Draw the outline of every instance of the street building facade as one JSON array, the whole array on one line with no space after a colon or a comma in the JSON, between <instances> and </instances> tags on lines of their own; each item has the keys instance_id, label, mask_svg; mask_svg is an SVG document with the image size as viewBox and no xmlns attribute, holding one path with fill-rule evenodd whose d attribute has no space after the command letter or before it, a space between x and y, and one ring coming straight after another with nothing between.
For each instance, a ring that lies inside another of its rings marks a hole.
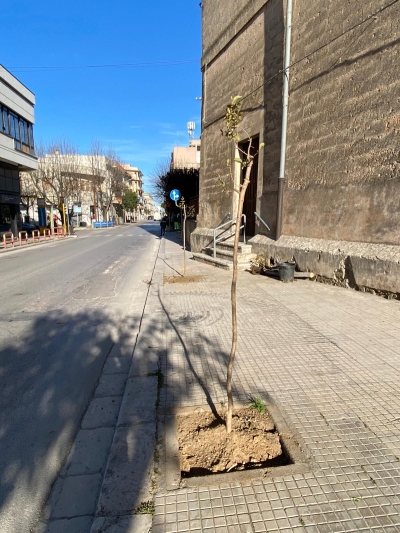
<instances>
[{"instance_id":1,"label":"street building facade","mask_svg":"<svg viewBox=\"0 0 400 533\"><path fill-rule=\"evenodd\" d=\"M253 251L269 253L281 243L293 259L306 249L315 251L315 257L306 265L318 274L318 267L328 278L351 253L337 254L333 266L317 257L324 250L331 259L331 248L343 249L336 243L343 242L358 258L368 246L368 254L382 259L382 269L387 268L386 255L398 254L400 231L400 180L399 139L400 129L398 41L400 36L400 4L394 3L384 9L380 0L372 0L366 4L339 0L335 3L316 0L293 2L292 8L289 101L287 124L286 170L282 176L283 67L285 56L286 0L235 0L227 10L222 0L206 0L202 3L203 21L202 70L203 74L202 147L200 182L199 213L191 247L198 252L209 242L212 231L223 220L235 214L237 195L234 191L241 179L240 165L234 163L236 155L222 133L226 107L232 96L241 95L243 116L240 143L243 150L251 137L255 159L243 210L247 218L246 233L252 237ZM377 282L372 279L380 276L375 264L363 282L385 285L384 276ZM389 254L384 246L395 247ZM400 278L400 272L392 270L392 274ZM227 193L221 187L221 180L227 187ZM343 275L351 276L348 268Z\"/></svg>"},{"instance_id":2,"label":"street building facade","mask_svg":"<svg viewBox=\"0 0 400 533\"><path fill-rule=\"evenodd\" d=\"M28 214L35 220L37 216L37 198L44 198L49 212L54 211L60 224L63 218L62 212L64 203L69 214L69 222L75 226L83 225L88 227L95 221L101 222L106 221L123 222L122 195L128 176L122 165L104 155L82 155L56 149L53 153L40 157L38 161L38 170L22 174L22 195ZM31 204L33 209L28 209Z\"/></svg>"},{"instance_id":3,"label":"street building facade","mask_svg":"<svg viewBox=\"0 0 400 533\"><path fill-rule=\"evenodd\" d=\"M18 233L18 224L20 220L20 205L21 199L20 172L36 169L38 165L35 152L33 132L35 95L0 64L0 234L11 230L16 237Z\"/></svg>"},{"instance_id":4,"label":"street building facade","mask_svg":"<svg viewBox=\"0 0 400 533\"><path fill-rule=\"evenodd\" d=\"M143 187L143 175L139 168L128 164L121 164L126 173L127 177L126 183L130 190L136 193L138 198L139 203L138 206L133 213L126 213L129 220L133 219L132 221L138 220L142 220L144 217Z\"/></svg>"},{"instance_id":5,"label":"street building facade","mask_svg":"<svg viewBox=\"0 0 400 533\"><path fill-rule=\"evenodd\" d=\"M145 214L146 218L156 220L160 220L161 216L161 210L160 206L157 206L154 201L153 196L149 193L144 192L143 195L143 201Z\"/></svg>"},{"instance_id":6,"label":"street building facade","mask_svg":"<svg viewBox=\"0 0 400 533\"><path fill-rule=\"evenodd\" d=\"M171 169L187 169L191 168L200 169L200 160L201 140L191 139L190 142L189 147L175 146L171 154Z\"/></svg>"}]
</instances>

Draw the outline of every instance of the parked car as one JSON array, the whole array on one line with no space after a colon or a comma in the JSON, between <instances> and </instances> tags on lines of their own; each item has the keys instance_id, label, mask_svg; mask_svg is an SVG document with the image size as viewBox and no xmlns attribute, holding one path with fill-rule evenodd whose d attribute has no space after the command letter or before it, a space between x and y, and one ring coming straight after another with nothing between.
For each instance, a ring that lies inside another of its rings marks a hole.
<instances>
[{"instance_id":1,"label":"parked car","mask_svg":"<svg viewBox=\"0 0 400 533\"><path fill-rule=\"evenodd\" d=\"M40 229L35 225L36 224L23 222L18 225L19 231L25 231L29 233L27 234L31 234L33 230L38 229Z\"/></svg>"},{"instance_id":2,"label":"parked car","mask_svg":"<svg viewBox=\"0 0 400 533\"><path fill-rule=\"evenodd\" d=\"M150 215L149 217L148 215L148 220L154 220L154 216Z\"/></svg>"}]
</instances>

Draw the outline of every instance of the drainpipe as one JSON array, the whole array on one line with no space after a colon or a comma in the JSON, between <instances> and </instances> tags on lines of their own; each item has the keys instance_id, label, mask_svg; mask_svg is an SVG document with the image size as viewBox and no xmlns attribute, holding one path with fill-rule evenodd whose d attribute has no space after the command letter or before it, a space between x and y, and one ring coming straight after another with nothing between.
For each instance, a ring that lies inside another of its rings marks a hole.
<instances>
[{"instance_id":1,"label":"drainpipe","mask_svg":"<svg viewBox=\"0 0 400 533\"><path fill-rule=\"evenodd\" d=\"M287 132L287 124L289 97L289 75L291 40L292 12L292 0L287 0L286 21L285 49L284 68L283 102L282 123L281 149L280 166L280 172L278 182L278 197L277 210L276 233L276 241L280 238L282 231L283 205L283 197L285 177L286 150Z\"/></svg>"}]
</instances>

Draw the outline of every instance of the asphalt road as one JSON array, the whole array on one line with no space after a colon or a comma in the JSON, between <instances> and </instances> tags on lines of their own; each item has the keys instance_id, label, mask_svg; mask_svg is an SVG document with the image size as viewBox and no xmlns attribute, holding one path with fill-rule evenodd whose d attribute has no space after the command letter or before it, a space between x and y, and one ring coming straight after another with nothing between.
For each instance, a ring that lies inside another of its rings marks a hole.
<instances>
[{"instance_id":1,"label":"asphalt road","mask_svg":"<svg viewBox=\"0 0 400 533\"><path fill-rule=\"evenodd\" d=\"M25 250L19 250L0 254L0 524L0 533L28 533L32 524L36 522L51 487L67 455L96 384L105 360L111 349L125 315L135 302L135 292L148 283L154 264L154 252L159 246L159 224L146 222L140 225L107 229L82 231L74 238ZM137 308L138 317L142 310Z\"/></svg>"}]
</instances>

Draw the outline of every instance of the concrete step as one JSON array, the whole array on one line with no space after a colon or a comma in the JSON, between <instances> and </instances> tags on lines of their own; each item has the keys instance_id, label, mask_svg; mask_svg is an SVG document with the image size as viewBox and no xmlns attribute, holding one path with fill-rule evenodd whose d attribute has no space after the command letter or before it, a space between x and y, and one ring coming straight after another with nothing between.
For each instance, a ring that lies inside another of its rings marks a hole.
<instances>
[{"instance_id":1,"label":"concrete step","mask_svg":"<svg viewBox=\"0 0 400 533\"><path fill-rule=\"evenodd\" d=\"M227 270L233 270L233 264L232 260L226 260L218 258L218 257L214 259L213 256L203 253L191 253L194 260L198 261ZM250 261L244 261L242 262L238 262L238 270L247 270L250 266Z\"/></svg>"},{"instance_id":2,"label":"concrete step","mask_svg":"<svg viewBox=\"0 0 400 533\"><path fill-rule=\"evenodd\" d=\"M216 255L217 258L228 261L233 261L233 249L222 249L217 246ZM249 253L242 253L241 254L239 250L238 257L238 264L246 263L250 264L251 260L255 257L255 254ZM207 247L202 252L210 256L213 256L213 249Z\"/></svg>"},{"instance_id":3,"label":"concrete step","mask_svg":"<svg viewBox=\"0 0 400 533\"><path fill-rule=\"evenodd\" d=\"M234 245L233 241L225 241L217 244L217 249L234 251L233 250ZM241 253L252 253L252 247L250 244L246 244L239 242L238 247L238 252Z\"/></svg>"},{"instance_id":4,"label":"concrete step","mask_svg":"<svg viewBox=\"0 0 400 533\"><path fill-rule=\"evenodd\" d=\"M232 262L222 260L217 258L215 259L211 256L204 253L194 253L193 251L192 256L194 260L198 261L227 270L232 270L233 266Z\"/></svg>"}]
</instances>

